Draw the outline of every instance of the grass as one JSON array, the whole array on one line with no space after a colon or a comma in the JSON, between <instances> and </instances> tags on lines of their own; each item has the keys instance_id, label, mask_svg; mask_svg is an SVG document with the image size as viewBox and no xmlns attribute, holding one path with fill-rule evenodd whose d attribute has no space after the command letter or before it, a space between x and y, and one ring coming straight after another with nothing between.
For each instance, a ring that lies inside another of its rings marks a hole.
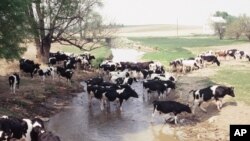
<instances>
[{"instance_id":1,"label":"grass","mask_svg":"<svg viewBox=\"0 0 250 141\"><path fill-rule=\"evenodd\" d=\"M224 68L218 71L211 79L212 80L220 84L230 85L235 87L236 100L243 101L247 104L250 105L250 92L249 94L250 86L250 82L249 84L250 77L249 66L248 68L239 70L231 68Z\"/></svg>"},{"instance_id":2,"label":"grass","mask_svg":"<svg viewBox=\"0 0 250 141\"><path fill-rule=\"evenodd\" d=\"M187 48L202 47L226 45L244 43L247 41L239 40L240 41L232 40L220 40L214 37L202 37L198 36L200 37L182 37L178 38L174 37L132 37L128 39L139 42L156 50L156 52L150 52L145 54L142 59L149 60L158 60L162 61L162 63L166 64L170 61L179 58L186 58L194 56Z\"/></svg>"}]
</instances>

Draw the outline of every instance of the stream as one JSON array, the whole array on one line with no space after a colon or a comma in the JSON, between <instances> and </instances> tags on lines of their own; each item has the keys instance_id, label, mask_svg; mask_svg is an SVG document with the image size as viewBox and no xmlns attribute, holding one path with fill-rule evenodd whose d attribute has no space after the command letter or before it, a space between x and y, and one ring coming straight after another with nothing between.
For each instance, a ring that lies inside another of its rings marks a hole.
<instances>
[{"instance_id":1,"label":"stream","mask_svg":"<svg viewBox=\"0 0 250 141\"><path fill-rule=\"evenodd\" d=\"M62 111L50 118L50 119L46 125L47 129L51 131L60 137L62 141L167 141L177 141L178 139L175 131L173 127L169 126L168 124L164 124L163 117L157 114L153 120L151 115L153 110L152 99L147 100L142 97L143 92L142 83L140 82L135 82L131 87L135 89L139 96L140 97L136 99L132 97L123 103L123 111L120 111L118 107L117 109L115 104L111 103L111 109L102 111L100 109L100 102L93 98L92 101L92 107L88 107L88 94L84 92L78 94L77 97L73 98L72 103L68 106ZM135 62L142 57L143 53L132 49L112 49L113 61L130 61ZM86 84L82 82L81 84L86 88ZM150 121L154 121L153 123Z\"/></svg>"}]
</instances>

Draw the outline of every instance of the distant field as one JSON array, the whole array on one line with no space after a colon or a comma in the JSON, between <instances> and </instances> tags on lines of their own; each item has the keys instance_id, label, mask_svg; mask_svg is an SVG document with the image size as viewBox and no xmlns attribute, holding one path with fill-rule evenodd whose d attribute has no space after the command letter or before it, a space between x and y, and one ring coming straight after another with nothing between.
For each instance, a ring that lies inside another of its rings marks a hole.
<instances>
[{"instance_id":1,"label":"distant field","mask_svg":"<svg viewBox=\"0 0 250 141\"><path fill-rule=\"evenodd\" d=\"M142 59L149 60L159 60L165 64L167 64L172 60L179 58L186 58L194 56L195 55L186 48L194 48L201 49L204 47L215 46L226 45L235 44L246 43L246 41L226 40L220 40L214 37L202 37L204 38L198 37L178 37L180 38L172 37L131 37L128 39L139 42L144 45L155 49L155 51L153 52L149 52L144 55Z\"/></svg>"},{"instance_id":2,"label":"distant field","mask_svg":"<svg viewBox=\"0 0 250 141\"><path fill-rule=\"evenodd\" d=\"M120 28L118 32L118 36L133 37L153 37L172 36L177 36L177 25L140 25L136 26L127 26ZM189 26L179 25L178 28L178 36L196 35L203 34L203 28L200 26Z\"/></svg>"}]
</instances>

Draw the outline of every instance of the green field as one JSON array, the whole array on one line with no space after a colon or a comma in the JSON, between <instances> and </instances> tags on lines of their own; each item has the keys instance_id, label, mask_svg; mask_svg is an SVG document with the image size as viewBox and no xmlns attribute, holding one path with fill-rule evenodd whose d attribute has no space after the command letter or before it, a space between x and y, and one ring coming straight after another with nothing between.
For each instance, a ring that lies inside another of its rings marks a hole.
<instances>
[{"instance_id":1,"label":"green field","mask_svg":"<svg viewBox=\"0 0 250 141\"><path fill-rule=\"evenodd\" d=\"M194 56L187 48L200 47L218 46L223 45L237 44L241 43L245 43L247 41L238 40L240 41L232 40L220 40L214 37L182 37L178 38L174 37L134 37L128 39L139 42L145 45L153 48L157 51L155 52L149 52L144 55L142 59L147 60L159 60L163 63L167 65L169 61L179 58L186 58Z\"/></svg>"},{"instance_id":2,"label":"green field","mask_svg":"<svg viewBox=\"0 0 250 141\"><path fill-rule=\"evenodd\" d=\"M250 82L249 84L250 77L250 73L249 71L250 67L248 66L243 67L237 66L231 67L227 66L222 68L212 77L211 76L211 80L219 84L230 85L235 87L235 95L236 95L235 99L238 100L243 101L248 104L250 105L250 92L249 94L250 86ZM241 69L236 69L239 68Z\"/></svg>"}]
</instances>

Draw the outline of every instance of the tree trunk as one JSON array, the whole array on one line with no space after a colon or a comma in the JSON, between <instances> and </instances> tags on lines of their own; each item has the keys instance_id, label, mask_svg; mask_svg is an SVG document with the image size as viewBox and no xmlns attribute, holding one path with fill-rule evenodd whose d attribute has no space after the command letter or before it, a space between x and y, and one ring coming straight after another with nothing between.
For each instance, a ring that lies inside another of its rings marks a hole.
<instances>
[{"instance_id":1,"label":"tree trunk","mask_svg":"<svg viewBox=\"0 0 250 141\"><path fill-rule=\"evenodd\" d=\"M49 33L48 35L46 35L44 39L43 39L39 49L37 50L38 52L39 55L40 53L40 58L42 62L47 64L48 63L50 48L51 50L51 37Z\"/></svg>"}]
</instances>

